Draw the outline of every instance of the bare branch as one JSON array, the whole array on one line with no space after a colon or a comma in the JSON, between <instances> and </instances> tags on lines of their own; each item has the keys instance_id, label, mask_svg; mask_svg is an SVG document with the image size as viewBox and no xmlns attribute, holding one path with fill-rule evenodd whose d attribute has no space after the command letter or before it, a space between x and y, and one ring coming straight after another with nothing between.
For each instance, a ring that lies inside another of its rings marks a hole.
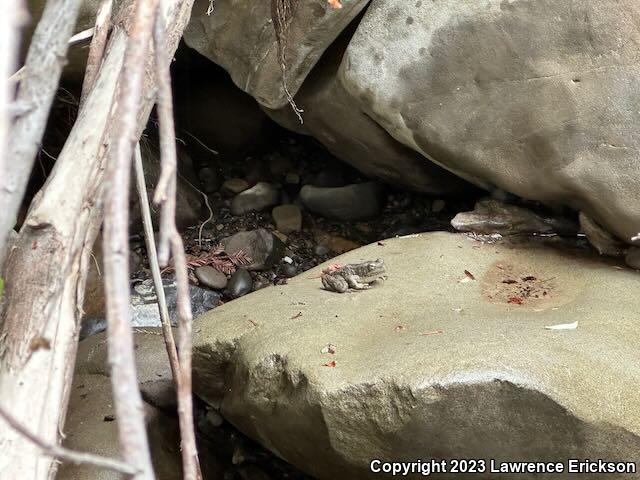
<instances>
[{"instance_id":1,"label":"bare branch","mask_svg":"<svg viewBox=\"0 0 640 480\"><path fill-rule=\"evenodd\" d=\"M158 203L162 203L159 260L165 267L169 261L169 253L173 253L177 285L177 299L179 319L179 357L180 373L177 378L178 410L182 442L183 473L185 480L197 480L202 478L198 458L194 427L191 368L192 360L192 317L187 266L183 243L175 224L177 172L177 159L170 73L166 52L166 38L164 8L157 11L154 28L154 35L156 78L158 89L158 101L157 106L159 121L161 161L161 173L154 199Z\"/></svg>"},{"instance_id":2,"label":"bare branch","mask_svg":"<svg viewBox=\"0 0 640 480\"><path fill-rule=\"evenodd\" d=\"M0 252L4 252L9 232L15 225L17 214L23 198L28 180L42 139L50 108L57 89L62 69L64 65L69 42L77 18L81 0L48 0L32 38L25 65L26 74L20 84L16 101L22 110L13 125L6 157L12 160L10 169L0 177L0 205L4 206L0 218Z\"/></svg>"},{"instance_id":3,"label":"bare branch","mask_svg":"<svg viewBox=\"0 0 640 480\"><path fill-rule=\"evenodd\" d=\"M0 406L0 416L9 426L43 450L44 453L55 458L75 464L89 464L101 468L129 475L136 475L136 470L131 466L118 460L100 456L89 453L74 451L55 444L45 442L29 431L10 415Z\"/></svg>"},{"instance_id":4,"label":"bare branch","mask_svg":"<svg viewBox=\"0 0 640 480\"><path fill-rule=\"evenodd\" d=\"M84 78L82 87L81 100L85 98L88 92L93 88L104 54L107 42L108 35L111 25L112 0L103 0L97 12L95 25L92 32L93 38L90 46Z\"/></svg>"},{"instance_id":5,"label":"bare branch","mask_svg":"<svg viewBox=\"0 0 640 480\"><path fill-rule=\"evenodd\" d=\"M179 361L181 372L178 384L178 410L180 427L182 439L182 451L184 480L200 480L202 477L199 464L195 437L192 396L192 314L189 293L189 283L183 241L175 228L171 238L171 248L173 253L176 272L177 292L177 301L179 317L178 339L179 345Z\"/></svg>"},{"instance_id":6,"label":"bare branch","mask_svg":"<svg viewBox=\"0 0 640 480\"><path fill-rule=\"evenodd\" d=\"M158 303L160 316L164 339L174 381L177 385L180 375L180 370L177 352L169 315L160 269L158 262L152 221L147 190L145 180L139 143L135 150L135 171L137 188L141 210L148 256Z\"/></svg>"},{"instance_id":7,"label":"bare branch","mask_svg":"<svg viewBox=\"0 0 640 480\"><path fill-rule=\"evenodd\" d=\"M175 221L175 195L169 195L172 183L176 182L177 162L170 71L165 52L166 48L165 18L159 8L154 27L154 36L156 81L158 89L157 109L159 121L161 159L162 163L161 173L154 194L154 203L164 205L161 212L159 249L158 254L160 263L163 267L168 265L172 227ZM175 184L172 189L175 191Z\"/></svg>"},{"instance_id":8,"label":"bare branch","mask_svg":"<svg viewBox=\"0 0 640 480\"><path fill-rule=\"evenodd\" d=\"M50 444L58 441L64 421L75 360L87 267L90 261L90 250L100 225L102 214L100 203L106 164L105 148L116 143L117 110L113 106L114 99L119 99L115 83L126 85L121 76L129 30L128 15L121 15L110 36L102 68L79 113L77 120L46 184L33 201L26 220L15 243L16 248L6 262L5 272L10 281L5 283L4 308L0 315L0 397L10 406L13 417ZM10 428L0 428L0 466L2 478L44 480L55 477L56 463L49 456L39 455L37 447ZM190 14L193 0L180 0L172 3L168 21L168 57L174 53ZM153 66L148 55L145 59L147 74L138 114L135 136L139 135L146 123L154 101L153 81L150 73ZM31 349L32 339L42 339L49 341L50 348ZM122 3L123 12L132 12L136 2L129 0ZM142 413L135 406L118 420Z\"/></svg>"},{"instance_id":9,"label":"bare branch","mask_svg":"<svg viewBox=\"0 0 640 480\"><path fill-rule=\"evenodd\" d=\"M104 255L109 355L114 402L118 423L119 440L124 460L137 467L140 472L134 476L135 480L155 480L144 419L142 401L138 385L134 357L133 333L130 322L129 299L129 251L128 236L130 171L134 147L138 139L137 121L143 92L143 80L154 20L158 4L157 0L140 0L135 3L135 11L119 86L114 119L115 141L110 150L105 182L105 214L103 246Z\"/></svg>"}]
</instances>

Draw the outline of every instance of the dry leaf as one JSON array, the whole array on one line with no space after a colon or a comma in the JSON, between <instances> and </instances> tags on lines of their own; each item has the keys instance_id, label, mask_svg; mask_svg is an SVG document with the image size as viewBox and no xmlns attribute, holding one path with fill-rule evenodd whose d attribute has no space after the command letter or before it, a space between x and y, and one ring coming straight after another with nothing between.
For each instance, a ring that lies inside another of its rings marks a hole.
<instances>
[{"instance_id":1,"label":"dry leaf","mask_svg":"<svg viewBox=\"0 0 640 480\"><path fill-rule=\"evenodd\" d=\"M340 0L328 0L328 3L331 8L335 9L339 9L343 6Z\"/></svg>"}]
</instances>

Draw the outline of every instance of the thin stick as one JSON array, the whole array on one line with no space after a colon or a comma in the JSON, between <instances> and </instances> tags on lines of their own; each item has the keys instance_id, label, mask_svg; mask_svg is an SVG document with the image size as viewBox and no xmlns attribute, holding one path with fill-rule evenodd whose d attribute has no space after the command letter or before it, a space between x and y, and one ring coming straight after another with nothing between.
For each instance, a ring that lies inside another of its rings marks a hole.
<instances>
[{"instance_id":1,"label":"thin stick","mask_svg":"<svg viewBox=\"0 0 640 480\"><path fill-rule=\"evenodd\" d=\"M151 38L151 33L158 4L156 0L140 0L135 3L135 10L119 85L120 91L115 99L114 132L115 142L110 146L109 159L105 180L105 214L103 242L108 330L109 354L114 401L118 424L119 441L125 461L137 467L140 471L132 478L136 480L155 480L145 425L142 400L138 386L134 356L133 334L130 322L129 299L129 249L128 238L130 169L138 133L137 121L142 98L144 74Z\"/></svg>"},{"instance_id":2,"label":"thin stick","mask_svg":"<svg viewBox=\"0 0 640 480\"><path fill-rule=\"evenodd\" d=\"M135 169L137 188L141 210L148 256L155 289L158 300L159 311L166 349L169 359L173 378L177 389L177 384L180 378L180 374L178 356L172 330L160 269L158 262L152 221L149 204L149 200L145 181L142 161L139 143L135 150Z\"/></svg>"},{"instance_id":3,"label":"thin stick","mask_svg":"<svg viewBox=\"0 0 640 480\"><path fill-rule=\"evenodd\" d=\"M81 102L86 96L88 92L92 89L98 74L104 54L111 24L112 0L103 0L97 12L95 25L92 31L93 37L90 46L82 89L81 98Z\"/></svg>"},{"instance_id":4,"label":"thin stick","mask_svg":"<svg viewBox=\"0 0 640 480\"><path fill-rule=\"evenodd\" d=\"M171 83L169 65L165 57L166 41L164 16L159 12L154 25L154 36L156 75L156 80L158 91L157 109L159 120L161 163L161 171L154 195L154 203L163 205L160 220L160 238L158 255L161 266L166 267L169 261L170 239L172 232L172 226L175 222L175 212L176 208L175 189L177 166L177 156L175 142L175 131L173 113ZM169 194L173 188L174 195Z\"/></svg>"},{"instance_id":5,"label":"thin stick","mask_svg":"<svg viewBox=\"0 0 640 480\"><path fill-rule=\"evenodd\" d=\"M83 452L79 452L68 449L56 444L50 444L44 441L29 431L0 406L0 417L13 429L43 450L44 453L52 457L75 464L88 464L96 467L114 471L128 475L135 475L137 471L130 465L119 460Z\"/></svg>"},{"instance_id":6,"label":"thin stick","mask_svg":"<svg viewBox=\"0 0 640 480\"><path fill-rule=\"evenodd\" d=\"M182 443L183 474L185 480L198 480L202 478L198 457L194 426L191 371L192 363L192 317L187 266L183 242L176 228L175 219L177 176L177 159L170 73L166 52L165 20L162 7L157 13L154 29L154 43L156 55L156 81L158 88L158 101L157 108L159 121L161 161L161 174L154 197L154 202L162 203L159 258L161 265L166 266L169 261L169 253L173 253L176 274L179 323L178 334L180 375L177 383L178 411Z\"/></svg>"}]
</instances>

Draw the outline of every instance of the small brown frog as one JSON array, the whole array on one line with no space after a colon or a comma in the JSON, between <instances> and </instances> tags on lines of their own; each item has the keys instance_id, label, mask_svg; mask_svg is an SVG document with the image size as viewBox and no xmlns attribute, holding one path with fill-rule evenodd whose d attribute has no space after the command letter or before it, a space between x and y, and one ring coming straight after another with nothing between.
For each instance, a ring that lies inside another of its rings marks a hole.
<instances>
[{"instance_id":1,"label":"small brown frog","mask_svg":"<svg viewBox=\"0 0 640 480\"><path fill-rule=\"evenodd\" d=\"M335 264L323 270L321 278L324 289L340 293L346 293L349 289L358 290L363 290L371 288L371 283L385 278L384 275L386 271L383 259L355 264L349 264L341 266Z\"/></svg>"}]
</instances>

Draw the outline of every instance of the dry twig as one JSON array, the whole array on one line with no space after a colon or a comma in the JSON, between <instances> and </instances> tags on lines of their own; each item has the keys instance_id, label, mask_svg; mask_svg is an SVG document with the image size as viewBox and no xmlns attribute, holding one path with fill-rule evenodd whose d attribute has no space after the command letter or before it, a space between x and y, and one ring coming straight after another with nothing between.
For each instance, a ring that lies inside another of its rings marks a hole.
<instances>
[{"instance_id":1,"label":"dry twig","mask_svg":"<svg viewBox=\"0 0 640 480\"><path fill-rule=\"evenodd\" d=\"M157 109L159 121L161 161L161 174L154 197L155 202L162 205L160 232L160 245L158 256L161 264L166 266L172 252L176 271L177 298L179 321L178 333L180 374L177 383L178 411L182 443L183 473L185 480L197 480L202 477L199 464L195 437L193 411L191 366L192 362L192 316L189 292L189 284L184 246L175 224L176 193L177 181L177 159L170 73L166 53L166 39L164 9L159 9L155 18L154 35L156 78L158 89Z\"/></svg>"},{"instance_id":2,"label":"dry twig","mask_svg":"<svg viewBox=\"0 0 640 480\"><path fill-rule=\"evenodd\" d=\"M110 146L109 157L105 181L105 216L103 242L108 330L109 358L115 408L119 421L118 428L120 445L124 459L140 471L133 478L137 480L154 480L154 476L145 426L142 401L138 385L134 357L133 333L130 323L129 300L129 264L128 219L130 175L131 163L138 133L137 123L143 90L144 73L148 55L154 18L158 7L158 0L140 0L135 3L135 10L119 85L114 118L114 144Z\"/></svg>"},{"instance_id":3,"label":"dry twig","mask_svg":"<svg viewBox=\"0 0 640 480\"><path fill-rule=\"evenodd\" d=\"M137 188L141 210L148 256L155 289L158 300L159 311L165 344L174 381L177 385L180 375L178 356L170 320L160 269L158 262L152 221L147 190L145 180L139 143L135 150L135 169Z\"/></svg>"},{"instance_id":4,"label":"dry twig","mask_svg":"<svg viewBox=\"0 0 640 480\"><path fill-rule=\"evenodd\" d=\"M300 0L271 0L271 11L277 44L278 61L281 71L282 87L289 104L302 125L303 119L302 114L304 111L298 107L293 97L288 88L286 76L287 76L287 64L286 53L288 46L288 41L290 26L293 20L295 11Z\"/></svg>"},{"instance_id":5,"label":"dry twig","mask_svg":"<svg viewBox=\"0 0 640 480\"><path fill-rule=\"evenodd\" d=\"M88 92L92 89L98 74L99 69L103 59L111 23L112 0L103 0L97 12L95 25L93 31L93 38L90 45L84 79L82 87L81 100L85 98Z\"/></svg>"}]
</instances>

